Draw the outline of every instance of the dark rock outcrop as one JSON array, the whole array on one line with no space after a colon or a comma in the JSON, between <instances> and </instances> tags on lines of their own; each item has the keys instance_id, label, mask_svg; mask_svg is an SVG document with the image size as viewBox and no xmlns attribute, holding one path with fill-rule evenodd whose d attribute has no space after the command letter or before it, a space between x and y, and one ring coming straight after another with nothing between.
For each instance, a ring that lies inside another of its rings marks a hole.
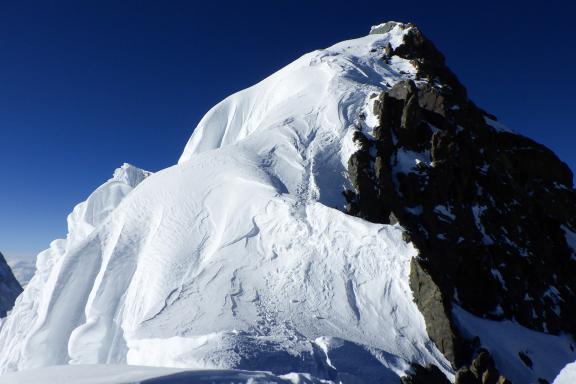
<instances>
[{"instance_id":1,"label":"dark rock outcrop","mask_svg":"<svg viewBox=\"0 0 576 384\"><path fill-rule=\"evenodd\" d=\"M481 382L475 374L467 367L463 367L457 371L455 375L455 382L459 384L481 384Z\"/></svg>"},{"instance_id":2,"label":"dark rock outcrop","mask_svg":"<svg viewBox=\"0 0 576 384\"><path fill-rule=\"evenodd\" d=\"M411 368L410 374L401 378L401 384L451 384L450 380L448 380L442 371L437 367L433 365L422 366L418 364L413 364Z\"/></svg>"},{"instance_id":3,"label":"dark rock outcrop","mask_svg":"<svg viewBox=\"0 0 576 384\"><path fill-rule=\"evenodd\" d=\"M455 362L455 365L461 365L458 359L462 355L461 348L462 350L461 340L456 336L457 332L453 323L450 311L450 302L435 283L429 273L423 269L420 263L417 259L413 259L411 264L410 285L414 293L416 303L425 319L427 332L430 338L449 361Z\"/></svg>"},{"instance_id":4,"label":"dark rock outcrop","mask_svg":"<svg viewBox=\"0 0 576 384\"><path fill-rule=\"evenodd\" d=\"M527 328L552 334L567 333L576 335L576 255L576 193L571 170L552 151L528 138L502 129L493 116L486 113L468 99L466 90L445 64L444 57L414 25L406 24L404 42L385 54L410 60L418 72L414 79L403 81L382 92L374 102L373 112L380 120L371 140L359 130L354 137L361 147L349 161L349 175L355 190L345 192L348 213L379 223L400 223L406 230L405 238L413 242L420 255L412 264L410 282L416 302L424 317L430 337L457 369L470 361L470 350L452 322L451 309L454 304L480 317L495 319L513 319ZM483 370L480 378L472 365L469 370L483 383L498 382L499 378L491 368Z\"/></svg>"},{"instance_id":5,"label":"dark rock outcrop","mask_svg":"<svg viewBox=\"0 0 576 384\"><path fill-rule=\"evenodd\" d=\"M523 352L519 352L518 355L519 357L527 367L532 368L533 364L532 360L530 358L527 354Z\"/></svg>"},{"instance_id":6,"label":"dark rock outcrop","mask_svg":"<svg viewBox=\"0 0 576 384\"><path fill-rule=\"evenodd\" d=\"M511 384L510 381L500 374L490 354L486 349L479 350L469 366L464 366L455 372L455 384ZM429 365L425 367L418 364L413 364L408 375L401 378L401 384L442 384L450 382L439 368L433 365Z\"/></svg>"}]
</instances>

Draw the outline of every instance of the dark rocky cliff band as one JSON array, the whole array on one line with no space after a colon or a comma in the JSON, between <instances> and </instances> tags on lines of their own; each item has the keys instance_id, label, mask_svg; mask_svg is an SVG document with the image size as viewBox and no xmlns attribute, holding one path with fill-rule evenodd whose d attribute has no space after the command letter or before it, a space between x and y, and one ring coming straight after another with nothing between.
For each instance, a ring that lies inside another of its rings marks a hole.
<instances>
[{"instance_id":1,"label":"dark rocky cliff band","mask_svg":"<svg viewBox=\"0 0 576 384\"><path fill-rule=\"evenodd\" d=\"M528 328L552 334L568 333L576 336L576 257L566 238L566 231L576 232L576 198L571 170L549 149L523 136L497 128L496 118L477 107L467 96L466 90L446 65L443 56L415 26L408 24L404 42L394 50L390 45L383 51L383 61L395 55L411 61L418 72L413 80L400 82L387 91L375 96L374 112L380 122L371 139L358 130L353 137L360 149L349 158L348 171L354 190L344 190L348 213L378 223L399 223L406 229L405 236L419 250L419 257L412 262L410 283L417 304L425 319L429 336L454 367L470 371L473 358L490 352L481 349L482 339L466 340L460 335L451 315L454 304L480 317L498 320L511 319ZM431 161L419 163L408 172L401 165L402 153L419 153ZM501 378L491 372L486 379L471 374L483 383L496 383ZM469 373L457 374L457 383L471 383Z\"/></svg>"}]
</instances>

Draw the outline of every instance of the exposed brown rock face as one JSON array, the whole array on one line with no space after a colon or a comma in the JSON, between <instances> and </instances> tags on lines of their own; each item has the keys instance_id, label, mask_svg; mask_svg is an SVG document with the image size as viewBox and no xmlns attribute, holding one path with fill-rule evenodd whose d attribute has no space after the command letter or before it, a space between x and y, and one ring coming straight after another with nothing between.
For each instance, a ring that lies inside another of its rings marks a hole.
<instances>
[{"instance_id":1,"label":"exposed brown rock face","mask_svg":"<svg viewBox=\"0 0 576 384\"><path fill-rule=\"evenodd\" d=\"M443 55L413 25L405 25L409 30L402 45L385 54L410 59L419 72L414 81L403 81L381 94L374 103L374 113L380 121L371 140L359 131L354 135L361 148L349 160L349 174L356 191L346 191L348 212L374 222L384 223L399 222L406 230L406 238L413 242L421 255L412 265L411 285L417 304L425 318L429 335L457 369L471 358L452 323L451 307L454 303L477 316L495 319L513 319L527 328L554 334L564 332L576 335L576 253L576 197L571 170L547 148L523 136L500 129L494 117L475 106L467 97L466 90L445 64ZM495 383L501 379L491 370L477 378L483 383Z\"/></svg>"},{"instance_id":2,"label":"exposed brown rock face","mask_svg":"<svg viewBox=\"0 0 576 384\"><path fill-rule=\"evenodd\" d=\"M450 308L450 300L446 298L440 289L434 282L430 275L424 270L417 259L413 259L411 265L410 285L414 293L415 300L423 315L426 320L426 326L429 337L437 346L440 351L445 355L447 359L459 365L458 358L462 355L461 350L463 347L460 340L457 336L458 334L452 322L452 318L447 308Z\"/></svg>"}]
</instances>

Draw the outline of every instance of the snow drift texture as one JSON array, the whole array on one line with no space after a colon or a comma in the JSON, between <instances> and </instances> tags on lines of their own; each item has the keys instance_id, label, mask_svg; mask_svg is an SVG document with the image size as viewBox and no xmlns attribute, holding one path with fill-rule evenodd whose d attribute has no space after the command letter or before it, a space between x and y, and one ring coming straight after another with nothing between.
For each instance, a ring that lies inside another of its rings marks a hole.
<instances>
[{"instance_id":1,"label":"snow drift texture","mask_svg":"<svg viewBox=\"0 0 576 384\"><path fill-rule=\"evenodd\" d=\"M379 57L388 42L394 47L401 43L404 31L397 27L385 34L371 35L307 54L253 87L229 97L209 111L196 128L177 165L152 175L126 164L69 215L67 239L57 240L37 258L37 271L0 330L0 369L5 372L61 364L122 363L171 367L264 370L280 375L299 371L317 378L370 383L397 379L413 362L437 364L450 376L450 365L428 338L424 321L414 302L408 284L409 265L417 250L403 240L401 227L373 224L341 213L343 187L349 187L344 166L355 149L351 138L358 114L367 114L366 130L374 123L371 96L414 74L411 63L396 57L387 65ZM567 349L567 339L537 334L536 347L543 341L553 353ZM462 313L462 320L477 333L485 324ZM507 359L510 349L496 358ZM521 377L510 371L509 378Z\"/></svg>"},{"instance_id":2,"label":"snow drift texture","mask_svg":"<svg viewBox=\"0 0 576 384\"><path fill-rule=\"evenodd\" d=\"M340 356L352 354L381 377L403 372L409 360L449 367L426 335L424 322L412 300L407 281L409 262L416 250L401 240L401 228L369 224L330 207L342 204L340 193L345 182L344 165L352 149L348 128L382 81L394 82L407 63L399 61L395 67L381 65L369 49L400 43L400 33L352 40L303 57L256 86L228 98L209 112L199 125L176 166L152 175L132 190L143 177L140 171L127 165L76 209L69 218L69 238L57 241L38 257L38 271L0 332L1 362L4 371L67 363L123 363L179 367L264 369L278 372L308 372L321 377L332 377L338 369L355 376L356 364Z\"/></svg>"}]
</instances>

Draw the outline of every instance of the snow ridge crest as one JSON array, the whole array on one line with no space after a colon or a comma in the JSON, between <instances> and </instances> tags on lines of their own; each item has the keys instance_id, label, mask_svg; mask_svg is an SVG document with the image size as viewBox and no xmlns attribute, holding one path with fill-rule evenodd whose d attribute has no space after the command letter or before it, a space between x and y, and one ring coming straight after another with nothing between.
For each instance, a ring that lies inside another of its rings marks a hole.
<instances>
[{"instance_id":1,"label":"snow ridge crest","mask_svg":"<svg viewBox=\"0 0 576 384\"><path fill-rule=\"evenodd\" d=\"M113 176L111 180L121 182L130 186L133 188L135 187L151 174L151 172L142 169L128 163L125 163L120 167L114 170Z\"/></svg>"}]
</instances>

